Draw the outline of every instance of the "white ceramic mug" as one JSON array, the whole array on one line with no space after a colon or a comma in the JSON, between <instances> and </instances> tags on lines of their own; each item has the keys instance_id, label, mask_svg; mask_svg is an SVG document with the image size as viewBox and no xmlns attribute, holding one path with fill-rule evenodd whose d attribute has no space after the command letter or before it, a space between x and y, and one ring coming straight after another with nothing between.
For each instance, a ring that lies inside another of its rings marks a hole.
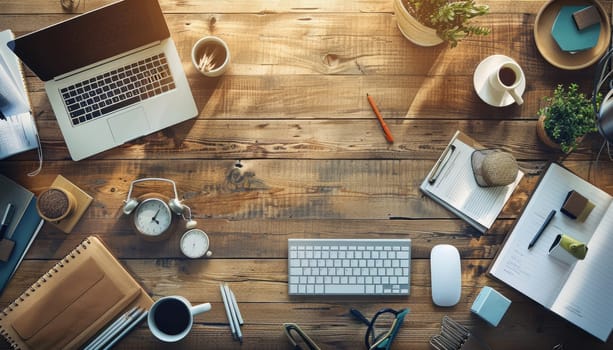
<instances>
[{"instance_id":1,"label":"white ceramic mug","mask_svg":"<svg viewBox=\"0 0 613 350\"><path fill-rule=\"evenodd\" d=\"M216 77L222 75L228 68L230 60L230 51L227 44L220 38L215 36L206 36L197 41L192 48L191 54L192 62L195 68L204 75L210 77Z\"/></svg>"},{"instance_id":2,"label":"white ceramic mug","mask_svg":"<svg viewBox=\"0 0 613 350\"><path fill-rule=\"evenodd\" d=\"M523 104L523 99L517 91L520 84L525 77L521 67L516 63L512 61L506 61L498 66L492 73L489 78L489 82L492 88L499 91L509 93L518 105Z\"/></svg>"},{"instance_id":3,"label":"white ceramic mug","mask_svg":"<svg viewBox=\"0 0 613 350\"><path fill-rule=\"evenodd\" d=\"M211 303L206 303L193 306L188 300L181 296L167 296L156 301L152 306L149 311L147 319L149 328L152 334L158 339L165 342L175 342L184 338L190 331L193 325L193 317L198 314L211 310Z\"/></svg>"}]
</instances>

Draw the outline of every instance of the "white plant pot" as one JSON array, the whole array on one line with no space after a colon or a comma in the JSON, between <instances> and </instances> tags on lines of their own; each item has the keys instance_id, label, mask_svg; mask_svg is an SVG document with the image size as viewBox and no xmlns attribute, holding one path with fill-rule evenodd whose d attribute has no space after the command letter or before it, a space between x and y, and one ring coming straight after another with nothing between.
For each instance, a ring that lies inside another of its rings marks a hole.
<instances>
[{"instance_id":1,"label":"white plant pot","mask_svg":"<svg viewBox=\"0 0 613 350\"><path fill-rule=\"evenodd\" d=\"M417 45L426 47L435 46L443 43L443 39L438 36L435 29L425 26L412 16L409 13L402 3L402 0L393 0L394 9L397 23L399 29L405 38Z\"/></svg>"}]
</instances>

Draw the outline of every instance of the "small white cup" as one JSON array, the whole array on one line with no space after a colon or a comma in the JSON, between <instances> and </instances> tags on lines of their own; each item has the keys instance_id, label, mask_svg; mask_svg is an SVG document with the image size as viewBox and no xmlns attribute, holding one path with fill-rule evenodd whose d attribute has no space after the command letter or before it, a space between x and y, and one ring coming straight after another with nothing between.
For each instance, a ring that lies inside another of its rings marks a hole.
<instances>
[{"instance_id":1,"label":"small white cup","mask_svg":"<svg viewBox=\"0 0 613 350\"><path fill-rule=\"evenodd\" d=\"M492 73L489 78L489 83L492 88L501 92L506 92L510 94L518 105L523 104L523 99L517 91L520 84L525 77L521 68L518 64L512 61L508 61L499 65Z\"/></svg>"},{"instance_id":2,"label":"small white cup","mask_svg":"<svg viewBox=\"0 0 613 350\"><path fill-rule=\"evenodd\" d=\"M158 339L165 342L175 342L184 338L190 331L193 325L193 317L198 314L211 310L211 303L206 303L193 306L188 300L181 296L168 296L160 299L155 302L150 309L147 318L149 328L152 334Z\"/></svg>"},{"instance_id":3,"label":"small white cup","mask_svg":"<svg viewBox=\"0 0 613 350\"><path fill-rule=\"evenodd\" d=\"M204 75L208 77L216 77L222 75L228 68L230 60L230 51L226 43L221 38L214 36L206 36L197 41L192 48L191 55L193 66Z\"/></svg>"}]
</instances>

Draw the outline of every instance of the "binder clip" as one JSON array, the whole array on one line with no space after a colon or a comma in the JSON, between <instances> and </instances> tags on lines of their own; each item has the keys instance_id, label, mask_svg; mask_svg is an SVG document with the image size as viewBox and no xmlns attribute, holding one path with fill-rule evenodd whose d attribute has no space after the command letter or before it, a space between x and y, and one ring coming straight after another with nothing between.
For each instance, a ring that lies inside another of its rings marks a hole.
<instances>
[{"instance_id":1,"label":"binder clip","mask_svg":"<svg viewBox=\"0 0 613 350\"><path fill-rule=\"evenodd\" d=\"M490 347L480 339L470 332L470 330L466 327L457 322L448 316L444 316L442 322L440 334L435 335L431 337L429 342L436 350L449 350L472 349L483 349L490 350Z\"/></svg>"}]
</instances>

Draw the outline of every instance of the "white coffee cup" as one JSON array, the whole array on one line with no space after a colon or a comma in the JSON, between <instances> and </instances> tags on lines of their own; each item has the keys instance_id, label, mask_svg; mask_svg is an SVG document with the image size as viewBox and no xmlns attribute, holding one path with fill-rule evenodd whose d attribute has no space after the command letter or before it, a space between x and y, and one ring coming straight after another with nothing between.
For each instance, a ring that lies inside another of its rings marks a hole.
<instances>
[{"instance_id":1,"label":"white coffee cup","mask_svg":"<svg viewBox=\"0 0 613 350\"><path fill-rule=\"evenodd\" d=\"M184 338L190 331L193 325L193 317L198 314L211 310L211 303L205 303L193 306L188 300L181 296L168 296L158 299L152 306L149 311L147 319L149 328L152 334L158 339L165 342L175 342Z\"/></svg>"},{"instance_id":2,"label":"white coffee cup","mask_svg":"<svg viewBox=\"0 0 613 350\"><path fill-rule=\"evenodd\" d=\"M193 66L204 75L210 77L216 77L222 75L228 68L230 60L230 51L228 46L221 38L214 36L206 36L197 41L192 48L191 55Z\"/></svg>"},{"instance_id":3,"label":"white coffee cup","mask_svg":"<svg viewBox=\"0 0 613 350\"><path fill-rule=\"evenodd\" d=\"M497 91L509 93L518 105L523 104L523 99L518 92L518 88L520 84L525 77L521 67L516 63L512 61L506 61L498 66L492 73L489 78L490 86Z\"/></svg>"}]
</instances>

